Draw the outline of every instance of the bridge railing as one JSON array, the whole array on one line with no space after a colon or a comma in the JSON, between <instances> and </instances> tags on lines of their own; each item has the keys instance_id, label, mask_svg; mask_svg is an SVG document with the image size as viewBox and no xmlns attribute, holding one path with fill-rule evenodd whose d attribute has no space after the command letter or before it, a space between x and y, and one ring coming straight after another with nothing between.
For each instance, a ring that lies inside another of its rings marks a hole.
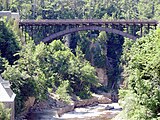
<instances>
[{"instance_id":1,"label":"bridge railing","mask_svg":"<svg viewBox=\"0 0 160 120\"><path fill-rule=\"evenodd\" d=\"M19 23L20 25L25 24L31 25L35 24L33 25L44 24L68 24L66 25L71 24L127 24L131 25L132 24L137 24L135 25L140 24L146 25L148 24L153 25L158 24L158 21L154 20L123 20L125 19L119 20L112 20L96 19L71 19L73 20L69 19L59 19L61 20L54 19L50 20L46 19L44 21L44 19L42 20L20 20Z\"/></svg>"}]
</instances>

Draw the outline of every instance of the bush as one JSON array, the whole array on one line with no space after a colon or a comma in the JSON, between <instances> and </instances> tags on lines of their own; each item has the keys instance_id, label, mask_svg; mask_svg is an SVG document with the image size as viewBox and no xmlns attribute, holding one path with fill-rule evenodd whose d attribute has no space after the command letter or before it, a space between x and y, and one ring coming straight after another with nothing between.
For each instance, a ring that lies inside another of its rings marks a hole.
<instances>
[{"instance_id":1,"label":"bush","mask_svg":"<svg viewBox=\"0 0 160 120\"><path fill-rule=\"evenodd\" d=\"M71 101L71 98L69 94L68 95L69 81L62 81L62 82L56 91L56 94L58 94L59 98L60 99L65 102L68 103L72 102Z\"/></svg>"},{"instance_id":2,"label":"bush","mask_svg":"<svg viewBox=\"0 0 160 120\"><path fill-rule=\"evenodd\" d=\"M7 60L3 58L0 56L0 75L5 69L5 65L9 64L8 63Z\"/></svg>"},{"instance_id":3,"label":"bush","mask_svg":"<svg viewBox=\"0 0 160 120\"><path fill-rule=\"evenodd\" d=\"M4 103L0 103L0 120L10 120L10 116L11 118L10 113L10 109L5 108L3 104Z\"/></svg>"}]
</instances>

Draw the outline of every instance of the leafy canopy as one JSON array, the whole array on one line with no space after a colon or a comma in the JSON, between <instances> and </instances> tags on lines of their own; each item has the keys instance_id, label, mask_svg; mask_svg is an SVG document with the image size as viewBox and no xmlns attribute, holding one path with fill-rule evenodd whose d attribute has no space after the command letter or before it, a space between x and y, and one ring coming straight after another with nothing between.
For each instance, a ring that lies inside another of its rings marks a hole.
<instances>
[{"instance_id":1,"label":"leafy canopy","mask_svg":"<svg viewBox=\"0 0 160 120\"><path fill-rule=\"evenodd\" d=\"M121 94L122 100L123 100L127 103L124 107L124 111L128 110L128 113L125 114L129 116L127 116L126 119L138 119L143 120L160 119L159 117L160 109L160 56L160 29L158 29L154 32L153 32L146 36L141 38L134 43L131 47L131 48L124 52L123 59L126 61L124 70L125 68L128 71L125 76L129 76L124 80L128 82L128 86L126 90L126 94L123 94L124 90L121 90ZM132 106L128 105L132 103Z\"/></svg>"},{"instance_id":2,"label":"leafy canopy","mask_svg":"<svg viewBox=\"0 0 160 120\"><path fill-rule=\"evenodd\" d=\"M48 88L55 88L56 92L63 100L64 96L66 96L70 95L74 93L82 98L85 98L91 96L91 87L95 87L99 84L98 83L95 70L94 67L91 66L89 62L84 59L82 52L78 49L77 50L77 56L74 55L69 48L64 45L61 41L57 40L58 41L54 41L48 45L43 44L45 43L41 43L35 47L35 43L31 42L22 47L22 49L19 53L20 58L16 61L14 65L10 66L8 66L6 71L3 74L4 78L10 80L11 80L12 87L13 91L17 94L16 100L17 98L17 109L23 107L23 101L24 101L30 96L34 96L38 99L40 99L45 98L47 93L48 93ZM67 101L70 98L66 98ZM80 93L83 92L83 95ZM67 95L62 95L62 94L66 94Z\"/></svg>"}]
</instances>

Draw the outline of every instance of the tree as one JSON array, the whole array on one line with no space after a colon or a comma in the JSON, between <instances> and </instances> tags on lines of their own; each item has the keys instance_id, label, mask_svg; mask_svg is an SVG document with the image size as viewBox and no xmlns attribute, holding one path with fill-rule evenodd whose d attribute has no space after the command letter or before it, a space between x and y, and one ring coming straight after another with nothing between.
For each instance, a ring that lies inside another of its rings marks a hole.
<instances>
[{"instance_id":1,"label":"tree","mask_svg":"<svg viewBox=\"0 0 160 120\"><path fill-rule=\"evenodd\" d=\"M4 21L0 21L0 46L1 56L5 58L9 61L10 64L13 64L14 61L18 59L18 56L14 56L14 54L18 52L20 48L20 47L17 37L16 39L15 31L14 33L10 27L9 22L8 25Z\"/></svg>"},{"instance_id":2,"label":"tree","mask_svg":"<svg viewBox=\"0 0 160 120\"><path fill-rule=\"evenodd\" d=\"M128 76L125 80L128 84L128 85L124 90L120 91L120 93L121 99L125 101L126 103L124 106L124 110L123 114L127 116L124 118L132 120L137 119L144 120L142 119L149 120L160 119L159 115L160 111L160 91L159 87L160 83L160 71L159 73L160 67L160 57L159 59L160 53L160 40L159 42L160 36L160 29L158 29L154 32L153 32L146 36L141 38L134 43L129 50L125 53L124 52L125 57L124 57L126 62L127 61L125 65L128 72L127 75Z\"/></svg>"},{"instance_id":3,"label":"tree","mask_svg":"<svg viewBox=\"0 0 160 120\"><path fill-rule=\"evenodd\" d=\"M57 93L61 93L66 94L66 96L70 95L74 93L82 98L86 98L91 96L91 87L96 87L98 84L97 78L96 76L95 69L90 65L88 61L84 60L82 53L79 51L78 55L76 56L72 53L70 49L68 48L58 40L59 41L54 41L48 45L43 44L45 43L40 43L40 44L36 46L33 42L28 43L27 45L23 46L21 51L19 52L19 56L20 58L16 61L14 65L10 66L8 66L4 72L2 74L4 78L10 80L12 89L17 95L16 100L17 101L16 108L19 112L22 107L24 106L23 102L29 98L27 97L34 96L38 99L45 99L47 94L48 94L48 88L53 88L58 89ZM64 83L64 81L68 81L68 84L65 88ZM60 92L60 90L64 90L64 92ZM63 95L59 95L62 96L63 99Z\"/></svg>"}]
</instances>

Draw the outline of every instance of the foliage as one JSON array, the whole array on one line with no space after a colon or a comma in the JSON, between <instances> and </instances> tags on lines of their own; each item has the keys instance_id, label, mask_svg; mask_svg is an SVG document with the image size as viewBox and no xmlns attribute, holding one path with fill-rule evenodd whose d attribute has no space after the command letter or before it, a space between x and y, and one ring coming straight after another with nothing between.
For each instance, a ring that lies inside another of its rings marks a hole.
<instances>
[{"instance_id":1,"label":"foliage","mask_svg":"<svg viewBox=\"0 0 160 120\"><path fill-rule=\"evenodd\" d=\"M98 0L100 1L94 0L19 0L13 0L10 2L7 0L1 0L0 5L0 10L10 10L14 12L19 12L22 19L78 19L76 18L83 19L106 19L110 20L115 19L160 19L159 16L160 5L158 0L151 1L147 0L118 0L120 1L114 0ZM109 86L111 86L115 83L120 79L120 72L119 65L120 61L119 61L122 51L123 38L124 37L108 33L107 34L107 41L105 44L100 43L98 51L96 50L94 57L95 66L98 67L106 68L108 72L107 73L109 80ZM86 48L83 50L86 45L88 47L92 40L91 38L87 38L87 36L82 36L77 34L73 36L68 40L71 45L69 45L73 52L74 52L78 41L84 41L83 44L79 44L83 51L86 55L85 56L87 60L91 60L91 51ZM59 30L59 27L55 27L51 30L50 28L40 28L42 31L47 30L43 34L39 31L34 32L34 39L36 42L47 36L49 32L53 32ZM101 32L97 31L91 31L91 33L95 34L101 36ZM102 46L106 46L107 50L107 55L101 47ZM133 27L129 27L129 31L133 33ZM90 34L90 30L89 32L85 32L86 34ZM144 32L146 29L146 27L143 27ZM137 33L139 30L139 28L136 28ZM98 41L98 39L96 39L95 42ZM65 28L60 28L63 29Z\"/></svg>"},{"instance_id":2,"label":"foliage","mask_svg":"<svg viewBox=\"0 0 160 120\"><path fill-rule=\"evenodd\" d=\"M5 108L3 103L0 103L0 119L3 120L10 120L10 109L6 108Z\"/></svg>"},{"instance_id":3,"label":"foliage","mask_svg":"<svg viewBox=\"0 0 160 120\"><path fill-rule=\"evenodd\" d=\"M62 81L62 82L56 91L56 95L57 93L59 95L59 99L62 99L60 100L67 102L65 103L70 103L71 102L71 98L68 93L69 83L69 81Z\"/></svg>"},{"instance_id":4,"label":"foliage","mask_svg":"<svg viewBox=\"0 0 160 120\"><path fill-rule=\"evenodd\" d=\"M157 31L151 33L145 37L142 38L136 41L124 56L128 57L124 57L126 62L126 66L125 66L128 71L128 77L126 78L128 86L127 88L129 93L125 95L121 95L122 99L124 96L124 100L126 103L124 107L124 111L128 110L128 113L126 113L126 119L142 119L146 120L157 119L159 118L160 108L160 88L159 90L160 84L160 71L159 73L160 67L160 57L159 59L160 53L160 29L155 30ZM126 98L131 98L130 103L128 99Z\"/></svg>"},{"instance_id":5,"label":"foliage","mask_svg":"<svg viewBox=\"0 0 160 120\"><path fill-rule=\"evenodd\" d=\"M5 58L9 61L10 64L13 64L14 61L18 59L18 56L14 56L14 54L18 52L20 48L19 43L17 40L17 38L15 34L15 32L13 32L13 31L10 26L11 26L10 22L8 23L3 22L5 21L0 21L0 46L1 56Z\"/></svg>"},{"instance_id":6,"label":"foliage","mask_svg":"<svg viewBox=\"0 0 160 120\"><path fill-rule=\"evenodd\" d=\"M106 40L108 39L107 36L106 32L105 31L101 31L103 32L100 32L95 44L95 48L93 48L92 55L93 53L94 64L96 67L101 68L106 68L106 63L107 49L107 44Z\"/></svg>"},{"instance_id":7,"label":"foliage","mask_svg":"<svg viewBox=\"0 0 160 120\"><path fill-rule=\"evenodd\" d=\"M77 1L71 0L60 0L62 1L57 0L53 1L54 0L47 1L49 0L20 0L22 1L16 0L12 0L12 2L9 2L9 0L0 0L0 10L10 10L14 12L19 12L21 16L21 18L30 19L44 18L45 19L67 19L84 18L88 18L86 19L93 18L107 18L105 17L112 19L139 19L154 18L152 17L158 18L159 16L159 0L150 1L142 0L118 0L120 1L114 0L98 0L100 1L92 0L75 0Z\"/></svg>"},{"instance_id":8,"label":"foliage","mask_svg":"<svg viewBox=\"0 0 160 120\"><path fill-rule=\"evenodd\" d=\"M8 64L8 62L4 57L3 59L0 55L0 74L5 70L5 66L9 65Z\"/></svg>"},{"instance_id":9,"label":"foliage","mask_svg":"<svg viewBox=\"0 0 160 120\"><path fill-rule=\"evenodd\" d=\"M35 96L39 99L44 98L47 93L47 89L54 87L59 89L63 88L64 90L62 94L69 95L72 93L78 94L82 98L86 98L90 96L92 91L91 90L97 83L97 78L95 75L95 69L90 64L91 64L95 67L106 69L109 81L109 85L107 87L115 87L117 82L120 78L121 69L119 69L120 59L122 52L122 45L125 39L121 36L110 33L95 31L88 31L71 36L70 40L68 40L71 45L68 46L73 49L72 51L64 46L60 41L54 42L47 46L42 43L36 46L28 40L26 44L19 53L15 55L20 49L20 44L25 41L19 41L20 33L15 33L16 29L13 27L17 26L13 23L9 25L3 22L0 22L0 49L2 58L0 58L0 73L4 70L4 58L8 60L10 64L15 64L12 66L8 66L6 71L3 73L4 77L11 80L12 84L12 88L17 95L17 109L21 109L23 105L22 101L26 100L30 96ZM13 12L19 12L22 19L89 19L91 18L96 19L106 19L110 20L115 19L160 19L160 7L159 0L86 0L11 0L0 0L0 11L5 10L10 10ZM134 46L131 50L132 42L127 42L124 44L128 45L124 49L126 51L123 56L122 64L124 68L124 72L123 76L125 79L126 85L129 84L129 89L134 89L133 93L137 98L137 94L143 94L144 91L139 93L139 90L142 85L148 86L153 86L156 82L151 84L146 82L140 82L142 78L145 79L156 78L158 75L157 71L151 71L159 65L157 64L158 57L153 55L156 62L152 63L152 55L144 50L142 54L138 55L140 48L136 46L147 45L142 47L147 49L148 44L140 43L136 42ZM50 33L60 29L55 27L51 30L50 28L40 28L42 31L46 30L43 35L40 31L36 31L34 41L37 42ZM63 87L63 81L67 80L69 81L68 92L66 89L67 86ZM147 102L157 104L157 98ZM133 31L133 27L129 27L129 32ZM154 96L156 90L153 89L153 93L149 93ZM137 105L139 98L133 101ZM81 48L85 55L84 56L79 48ZM77 52L75 49L77 45L78 40L78 45ZM153 67L146 66L146 64L150 64ZM150 87L145 87L146 90L151 89ZM143 83L139 86L136 82ZM142 30L146 31L145 25ZM86 61L85 59L90 60L90 63ZM152 39L153 36L146 39ZM130 70L134 68L135 72ZM139 31L138 27L135 31ZM94 43L95 47L91 47ZM142 60L146 58L146 62ZM157 108L153 104L153 108ZM147 38L146 36L142 41ZM97 35L94 37L91 35ZM146 101L142 103L146 104ZM27 34L30 35L29 31ZM154 46L152 49L155 50ZM147 108L154 109L149 107Z\"/></svg>"},{"instance_id":10,"label":"foliage","mask_svg":"<svg viewBox=\"0 0 160 120\"><path fill-rule=\"evenodd\" d=\"M22 47L22 49L19 53L20 59L17 60L14 65L10 66L9 65L5 71L4 71L3 75L5 79L11 80L12 88L13 90L17 95L16 99L17 103L17 109L21 109L23 106L23 102L30 96L34 96L38 99L41 99L46 98L45 97L48 92L48 88L56 88L56 93L59 94L59 95L62 100L65 96L66 97L65 99L68 103L69 99L69 95L73 93L79 95L80 92L84 91L84 94L88 94L88 91L91 91L91 86L95 88L98 84L97 78L95 73L95 69L84 59L83 55L80 50L76 49L79 54L76 56L64 45L58 40L59 41L54 41L48 45L43 44L45 43L40 43L40 44L36 46L33 42L31 42ZM86 87L85 86L87 85L87 89L85 89Z\"/></svg>"}]
</instances>

